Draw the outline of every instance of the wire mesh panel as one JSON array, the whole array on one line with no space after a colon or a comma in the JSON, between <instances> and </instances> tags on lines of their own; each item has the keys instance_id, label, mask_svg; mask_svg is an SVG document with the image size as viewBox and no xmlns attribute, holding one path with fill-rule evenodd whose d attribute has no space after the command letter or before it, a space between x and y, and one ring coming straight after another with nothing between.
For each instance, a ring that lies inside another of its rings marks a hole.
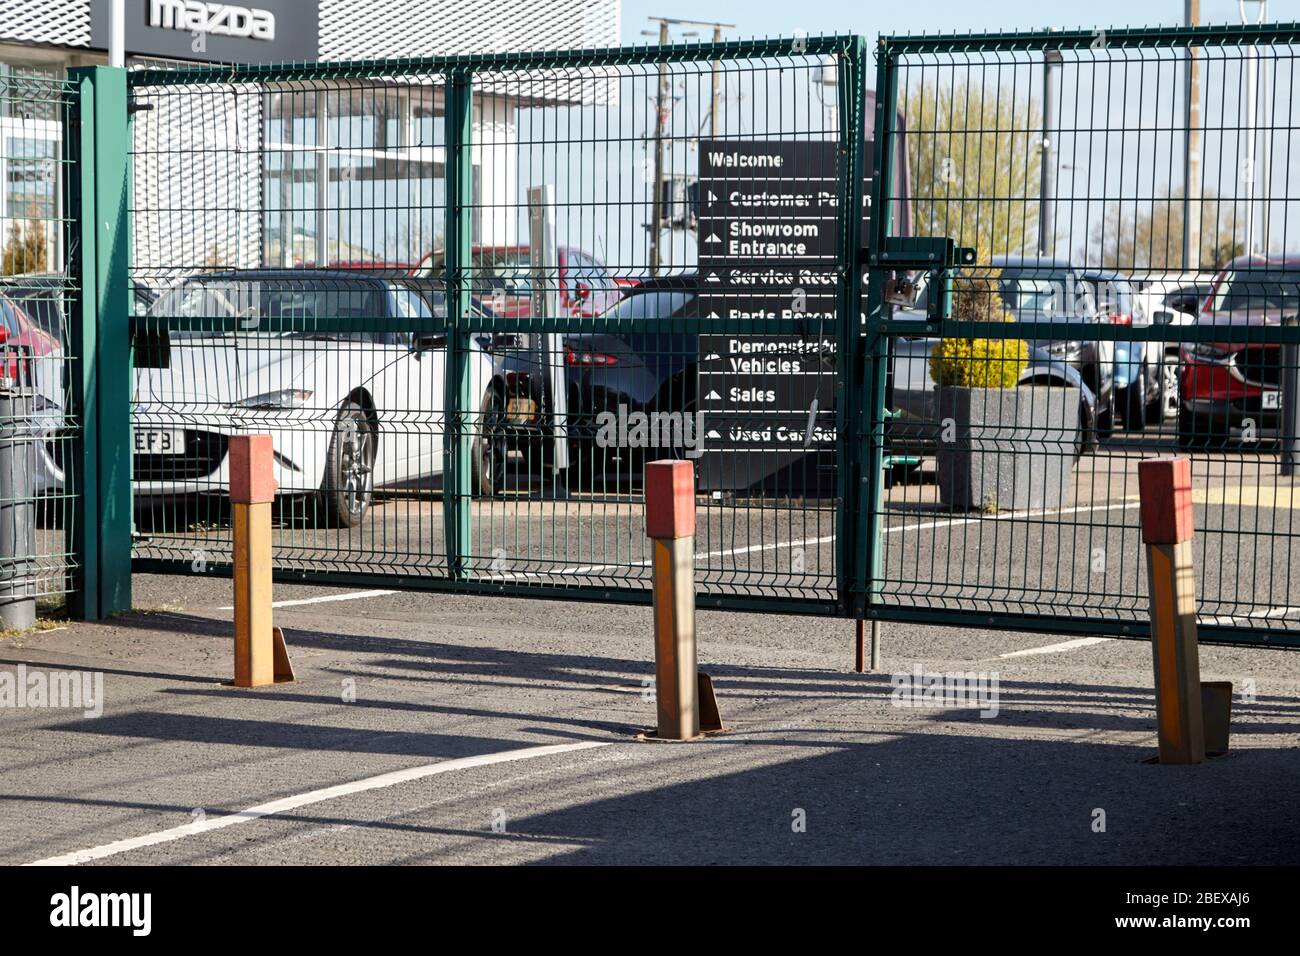
<instances>
[{"instance_id":1,"label":"wire mesh panel","mask_svg":"<svg viewBox=\"0 0 1300 956\"><path fill-rule=\"evenodd\" d=\"M71 185L78 142L69 119L71 87L59 74L36 69L7 68L0 76L0 599L6 625L23 617L9 617L15 604L34 600L36 610L53 610L76 585L77 563L74 557L74 502L80 486L70 449L81 428L71 389L82 368L73 347L69 313L77 287L66 266L75 236L65 191Z\"/></svg>"},{"instance_id":2,"label":"wire mesh panel","mask_svg":"<svg viewBox=\"0 0 1300 956\"><path fill-rule=\"evenodd\" d=\"M385 571L398 574L439 574L446 567L442 529L434 503L443 454L446 292L442 278L414 278L413 267L441 241L444 228L443 76L426 73L386 74L381 71L356 78L270 82L141 83L134 90L133 279L145 308L134 321L133 466L138 555L182 562L198 572L230 568L227 449L230 434L264 432L273 435L277 488L275 555L280 570Z\"/></svg>"},{"instance_id":3,"label":"wire mesh panel","mask_svg":"<svg viewBox=\"0 0 1300 956\"><path fill-rule=\"evenodd\" d=\"M706 600L843 608L844 424L850 411L837 395L855 328L842 318L857 307L856 264L862 231L862 103L845 112L862 77L862 41L845 38L382 63L134 73L134 281L156 299L134 320L136 567L229 573L225 448L232 433L270 431L277 451L276 570L284 575L534 594L579 592L644 600L651 576L640 481L646 461L682 457L697 463L697 577Z\"/></svg>"},{"instance_id":4,"label":"wire mesh panel","mask_svg":"<svg viewBox=\"0 0 1300 956\"><path fill-rule=\"evenodd\" d=\"M1196 588L1204 634L1225 639L1291 642L1300 626L1295 468L1297 444L1296 314L1300 309L1295 167L1298 145L1291 93L1296 77L1296 37L1273 30L1207 29L888 39L885 72L900 115L887 134L907 160L893 165L878 194L896 237L946 237L974 251L969 265L877 275L882 310L868 320L887 345L888 379L871 417L884 435L891 472L873 508L881 526L881 565L872 592L885 614L1116 633L1140 628L1149 613L1139 527L1137 462L1156 455L1192 454L1196 516Z\"/></svg>"}]
</instances>

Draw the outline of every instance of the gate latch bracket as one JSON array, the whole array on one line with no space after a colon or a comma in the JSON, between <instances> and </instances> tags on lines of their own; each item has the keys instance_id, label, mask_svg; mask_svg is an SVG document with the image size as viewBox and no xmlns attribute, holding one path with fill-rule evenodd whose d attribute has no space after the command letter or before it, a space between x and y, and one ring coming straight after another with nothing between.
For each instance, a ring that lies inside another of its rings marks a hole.
<instances>
[{"instance_id":1,"label":"gate latch bracket","mask_svg":"<svg viewBox=\"0 0 1300 956\"><path fill-rule=\"evenodd\" d=\"M945 288L945 295L929 295L927 303L927 317L924 324L927 332L937 332L941 326L949 300L945 285L948 272L953 268L975 264L976 252L973 248L958 246L954 239L942 237L893 237L885 240L883 251L870 256L870 266L886 270L884 300L887 305L908 308L914 306L918 295L918 286L914 274L926 271L931 289Z\"/></svg>"}]
</instances>

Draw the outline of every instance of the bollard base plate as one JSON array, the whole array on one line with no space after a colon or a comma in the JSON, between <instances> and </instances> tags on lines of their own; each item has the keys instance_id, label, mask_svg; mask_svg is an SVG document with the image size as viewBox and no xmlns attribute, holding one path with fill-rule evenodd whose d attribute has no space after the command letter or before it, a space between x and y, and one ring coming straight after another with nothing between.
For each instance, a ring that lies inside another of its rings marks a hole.
<instances>
[{"instance_id":1,"label":"bollard base plate","mask_svg":"<svg viewBox=\"0 0 1300 956\"><path fill-rule=\"evenodd\" d=\"M220 682L222 686L252 689L297 682L288 653L283 631L280 627L274 627L272 631L273 677L272 682L262 682L244 685L238 683L233 679Z\"/></svg>"},{"instance_id":2,"label":"bollard base plate","mask_svg":"<svg viewBox=\"0 0 1300 956\"><path fill-rule=\"evenodd\" d=\"M1219 751L1213 752L1207 751L1203 763L1214 761L1234 755L1234 751ZM1138 762L1144 765L1162 765L1158 754L1143 758ZM1181 763L1179 764L1162 764L1168 766L1194 766L1197 764Z\"/></svg>"},{"instance_id":3,"label":"bollard base plate","mask_svg":"<svg viewBox=\"0 0 1300 956\"><path fill-rule=\"evenodd\" d=\"M711 678L706 672L697 672L697 688L700 717L700 733L696 736L688 738L667 738L658 736L656 728L637 734L635 739L647 742L672 743L681 743L695 741L705 737L718 735L729 730L722 722Z\"/></svg>"},{"instance_id":4,"label":"bollard base plate","mask_svg":"<svg viewBox=\"0 0 1300 956\"><path fill-rule=\"evenodd\" d=\"M643 742L672 744L677 743L687 743L699 741L705 738L719 735L726 732L731 728L724 728L713 730L702 730L698 736L682 739L661 737L657 735L657 728L646 730L635 735L633 739Z\"/></svg>"},{"instance_id":5,"label":"bollard base plate","mask_svg":"<svg viewBox=\"0 0 1300 956\"><path fill-rule=\"evenodd\" d=\"M296 678L292 667L282 629L278 627L273 627L273 668L274 680L275 684L296 682Z\"/></svg>"}]
</instances>

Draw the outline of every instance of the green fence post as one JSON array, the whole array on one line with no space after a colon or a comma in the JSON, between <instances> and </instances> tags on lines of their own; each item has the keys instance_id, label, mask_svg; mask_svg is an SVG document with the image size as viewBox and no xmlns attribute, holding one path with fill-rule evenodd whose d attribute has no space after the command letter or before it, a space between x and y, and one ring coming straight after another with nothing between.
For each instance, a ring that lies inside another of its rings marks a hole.
<instances>
[{"instance_id":1,"label":"green fence post","mask_svg":"<svg viewBox=\"0 0 1300 956\"><path fill-rule=\"evenodd\" d=\"M837 443L837 496L840 503L836 518L836 570L838 603L845 614L851 610L855 566L862 554L850 546L854 517L860 512L860 496L856 476L861 467L861 413L856 384L860 373L861 279L860 271L863 198L866 81L866 39L858 35L845 52L846 70L839 89L840 140L838 252L840 275L836 399Z\"/></svg>"},{"instance_id":2,"label":"green fence post","mask_svg":"<svg viewBox=\"0 0 1300 956\"><path fill-rule=\"evenodd\" d=\"M98 576L97 465L93 362L88 359L96 350L95 264L95 229L88 225L94 209L94 83L82 71L71 70L64 116L63 145L67 173L64 184L67 215L66 264L71 285L68 321L70 353L82 360L71 365L69 405L70 420L79 423L72 436L64 465L65 493L72 493L71 512L65 524L68 553L74 557L75 577L68 601L70 614L76 618L97 619L99 605Z\"/></svg>"},{"instance_id":3,"label":"green fence post","mask_svg":"<svg viewBox=\"0 0 1300 956\"><path fill-rule=\"evenodd\" d=\"M97 66L69 70L75 103L76 171L70 190L76 235L67 248L78 250L71 265L76 268L76 302L71 314L71 346L79 361L79 374L73 376L73 406L80 425L68 480L79 483L73 517L73 549L82 573L71 611L80 618L99 619L131 608L131 551L132 513L130 421L129 274L129 132L126 70Z\"/></svg>"},{"instance_id":4,"label":"green fence post","mask_svg":"<svg viewBox=\"0 0 1300 956\"><path fill-rule=\"evenodd\" d=\"M458 68L447 75L445 112L446 174L446 276L448 307L444 411L446 423L444 449L443 494L444 525L449 577L460 580L468 575L470 527L469 496L471 481L472 434L466 424L478 410L470 393L470 346L468 324L472 290L471 257L472 225L474 216L472 141L473 118L472 71Z\"/></svg>"},{"instance_id":5,"label":"green fence post","mask_svg":"<svg viewBox=\"0 0 1300 956\"><path fill-rule=\"evenodd\" d=\"M883 37L878 41L873 150L874 154L870 228L868 240L868 292L863 341L863 369L860 400L864 429L859 442L861 469L856 477L861 491L855 511L857 520L855 546L854 615L861 617L878 601L882 563L884 432L888 342L879 325L886 318L884 298L885 275L873 258L883 250L892 225L893 133L896 110L896 71L888 44Z\"/></svg>"}]
</instances>

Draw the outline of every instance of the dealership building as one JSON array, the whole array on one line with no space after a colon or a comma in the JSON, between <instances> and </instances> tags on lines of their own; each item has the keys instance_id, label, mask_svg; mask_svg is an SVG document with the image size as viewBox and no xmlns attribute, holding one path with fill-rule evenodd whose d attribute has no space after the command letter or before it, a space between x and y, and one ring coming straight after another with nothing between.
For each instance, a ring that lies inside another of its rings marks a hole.
<instances>
[{"instance_id":1,"label":"dealership building","mask_svg":"<svg viewBox=\"0 0 1300 956\"><path fill-rule=\"evenodd\" d=\"M342 81L326 84L240 84L214 96L186 96L178 87L153 87L137 97L149 111L136 114L135 264L166 282L166 272L202 267L416 261L441 241L444 163L442 140L443 89L440 76ZM619 0L528 0L512 5L489 0L247 0L241 5L165 0L125 0L127 68L188 63L329 61L617 46L620 26ZM0 222L59 219L61 127L57 110L34 108L27 90L44 88L71 67L107 63L110 0L0 0ZM474 98L475 241L504 246L518 241L519 218L508 211L520 203L520 160L516 146L519 110L589 102L602 91L588 84L574 101L550 86L519 96L483 89ZM178 180L210 186L214 200L199 229L166 191Z\"/></svg>"}]
</instances>

